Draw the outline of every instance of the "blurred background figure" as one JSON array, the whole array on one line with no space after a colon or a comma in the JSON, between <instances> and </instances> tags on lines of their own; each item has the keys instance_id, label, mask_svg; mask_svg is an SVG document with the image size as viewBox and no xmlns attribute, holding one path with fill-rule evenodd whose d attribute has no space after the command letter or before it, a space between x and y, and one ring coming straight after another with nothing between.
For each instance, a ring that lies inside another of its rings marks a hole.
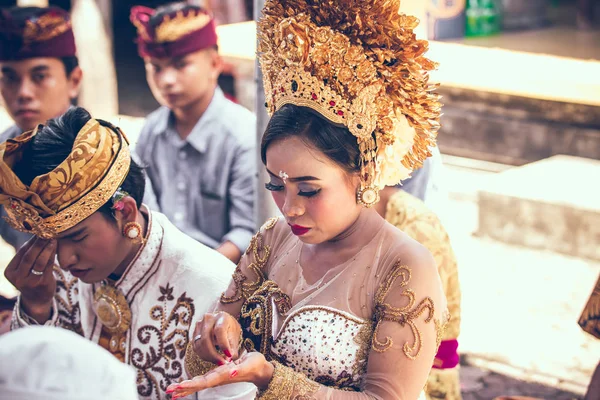
<instances>
[{"instance_id":1,"label":"blurred background figure","mask_svg":"<svg viewBox=\"0 0 600 400\"><path fill-rule=\"evenodd\" d=\"M76 47L69 13L57 7L15 7L0 10L0 92L8 113L15 123L0 134L0 143L13 139L22 133L64 113L78 95L83 74L76 55ZM0 218L0 236L17 250L29 239L30 235L18 232L10 227ZM3 208L0 212L0 217L5 216L5 212Z\"/></svg>"},{"instance_id":2,"label":"blurred background figure","mask_svg":"<svg viewBox=\"0 0 600 400\"><path fill-rule=\"evenodd\" d=\"M8 333L0 338L0 400L32 399L41 400L107 400L137 400L136 379L134 369L120 362L107 351L86 339L70 331L59 328L38 326Z\"/></svg>"},{"instance_id":3,"label":"blurred background figure","mask_svg":"<svg viewBox=\"0 0 600 400\"><path fill-rule=\"evenodd\" d=\"M255 131L256 119L252 113L227 99L218 84L223 62L219 54L214 20L203 8L183 2L177 2L154 9L138 6L131 9L131 20L138 30L138 53L144 59L148 83L155 98L163 106L148 116L137 143L136 150L146 168L160 209L179 229L196 240L218 251L236 263L246 249L255 230L254 202L256 167L255 148Z\"/></svg>"}]
</instances>

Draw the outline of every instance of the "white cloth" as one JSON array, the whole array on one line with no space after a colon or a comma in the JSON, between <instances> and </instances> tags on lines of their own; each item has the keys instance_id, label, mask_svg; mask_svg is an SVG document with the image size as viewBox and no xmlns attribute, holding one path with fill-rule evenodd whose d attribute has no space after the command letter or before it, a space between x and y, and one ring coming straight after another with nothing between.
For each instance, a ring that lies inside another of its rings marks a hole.
<instances>
[{"instance_id":1,"label":"white cloth","mask_svg":"<svg viewBox=\"0 0 600 400\"><path fill-rule=\"evenodd\" d=\"M160 400L169 398L165 393L167 386L185 379L184 366L185 349L193 332L195 322L211 309L229 283L235 265L219 253L199 243L182 233L162 214L151 212L146 243L135 260L127 269L115 286L122 291L131 309L132 319L130 328L120 345L125 355L125 362L137 369L137 386L139 399ZM94 292L101 285L83 283L65 271L55 268L55 274L58 283L51 318L46 325L63 327L74 331L97 344L101 336L102 326L92 308ZM17 329L35 323L23 313L18 299L13 318L11 329ZM221 398L216 395L206 398Z\"/></svg>"},{"instance_id":2,"label":"white cloth","mask_svg":"<svg viewBox=\"0 0 600 400\"><path fill-rule=\"evenodd\" d=\"M137 400L137 393L135 383L135 370L129 366L121 363L110 353L97 345L68 330L52 327L30 327L19 331L11 332L0 337L0 400L20 400L25 399L48 400L107 400Z\"/></svg>"}]
</instances>

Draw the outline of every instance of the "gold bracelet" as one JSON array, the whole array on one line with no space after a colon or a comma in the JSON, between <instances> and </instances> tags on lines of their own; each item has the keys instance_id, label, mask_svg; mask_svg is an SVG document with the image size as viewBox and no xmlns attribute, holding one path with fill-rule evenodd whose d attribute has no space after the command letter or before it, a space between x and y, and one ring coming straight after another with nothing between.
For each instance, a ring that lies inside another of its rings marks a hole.
<instances>
[{"instance_id":1,"label":"gold bracelet","mask_svg":"<svg viewBox=\"0 0 600 400\"><path fill-rule=\"evenodd\" d=\"M193 348L193 341L190 341L186 349L185 360L185 366L191 378L198 376L203 375L207 373L211 370L217 367L217 365L208 361L201 359L196 353ZM241 352L243 351L243 340L244 342L243 334L243 330L240 333L240 340L238 348L238 356L241 356Z\"/></svg>"},{"instance_id":2,"label":"gold bracelet","mask_svg":"<svg viewBox=\"0 0 600 400\"><path fill-rule=\"evenodd\" d=\"M206 361L200 358L195 352L193 348L193 342L190 341L186 349L185 360L185 366L190 378L203 375L207 373L212 369L216 368L216 364Z\"/></svg>"},{"instance_id":3,"label":"gold bracelet","mask_svg":"<svg viewBox=\"0 0 600 400\"><path fill-rule=\"evenodd\" d=\"M291 368L282 365L276 361L272 361L274 368L273 376L266 390L258 392L257 400L288 400L294 398L301 398L318 390L321 385L309 379L304 375L295 371Z\"/></svg>"}]
</instances>

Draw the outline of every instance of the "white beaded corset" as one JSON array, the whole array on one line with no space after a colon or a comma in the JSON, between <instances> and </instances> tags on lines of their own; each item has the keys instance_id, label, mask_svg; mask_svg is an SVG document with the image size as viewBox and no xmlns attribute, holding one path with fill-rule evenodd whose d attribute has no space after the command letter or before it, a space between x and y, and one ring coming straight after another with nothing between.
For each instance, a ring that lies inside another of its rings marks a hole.
<instances>
[{"instance_id":1,"label":"white beaded corset","mask_svg":"<svg viewBox=\"0 0 600 400\"><path fill-rule=\"evenodd\" d=\"M372 325L370 321L365 321L345 312L327 307L309 305L290 312L286 317L280 329L273 327L274 332L279 332L273 341L271 349L273 356L296 371L305 374L308 378L327 386L359 391L361 378L365 373L372 334Z\"/></svg>"}]
</instances>

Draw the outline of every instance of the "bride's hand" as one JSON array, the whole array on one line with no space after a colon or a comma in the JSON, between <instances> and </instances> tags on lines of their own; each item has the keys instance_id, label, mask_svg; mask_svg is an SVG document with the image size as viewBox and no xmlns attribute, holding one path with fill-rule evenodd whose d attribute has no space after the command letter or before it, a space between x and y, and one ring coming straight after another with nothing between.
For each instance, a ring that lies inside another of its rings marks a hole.
<instances>
[{"instance_id":1,"label":"bride's hand","mask_svg":"<svg viewBox=\"0 0 600 400\"><path fill-rule=\"evenodd\" d=\"M196 325L193 335L193 348L196 354L202 359L218 365L222 365L238 358L238 351L240 343L241 327L239 323L234 317L223 311L215 313L207 313Z\"/></svg>"},{"instance_id":2,"label":"bride's hand","mask_svg":"<svg viewBox=\"0 0 600 400\"><path fill-rule=\"evenodd\" d=\"M166 394L172 394L172 399L181 398L205 389L238 382L247 382L255 384L260 389L266 389L273 376L274 368L272 364L266 360L262 354L257 352L245 353L239 360L218 367L203 375L194 377L193 379L170 385L167 389Z\"/></svg>"}]
</instances>

